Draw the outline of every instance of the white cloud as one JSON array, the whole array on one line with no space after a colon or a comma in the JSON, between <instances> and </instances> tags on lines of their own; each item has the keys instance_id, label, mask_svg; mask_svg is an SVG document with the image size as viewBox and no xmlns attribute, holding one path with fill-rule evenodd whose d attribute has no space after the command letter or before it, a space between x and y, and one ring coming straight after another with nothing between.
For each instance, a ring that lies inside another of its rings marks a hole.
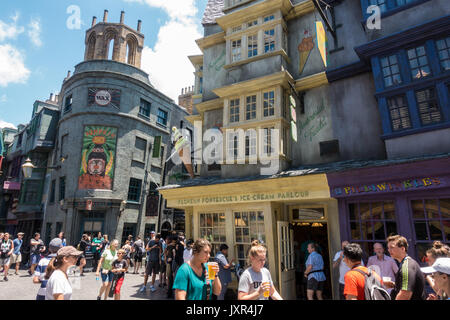
<instances>
[{"instance_id":1,"label":"white cloud","mask_svg":"<svg viewBox=\"0 0 450 320\"><path fill-rule=\"evenodd\" d=\"M7 39L14 39L20 34L24 32L24 28L17 25L18 17L19 19L19 15L17 12L14 16L10 18L14 21L13 22L9 24L4 22L5 21L0 20L0 42L1 42Z\"/></svg>"},{"instance_id":2,"label":"white cloud","mask_svg":"<svg viewBox=\"0 0 450 320\"><path fill-rule=\"evenodd\" d=\"M0 119L0 128L11 128L16 129L18 128L14 125L10 123L4 121Z\"/></svg>"},{"instance_id":3,"label":"white cloud","mask_svg":"<svg viewBox=\"0 0 450 320\"><path fill-rule=\"evenodd\" d=\"M24 57L17 49L12 46L8 44L3 44L5 45L0 45L0 86L6 87L10 83L25 83L28 79L31 71L27 69L24 63Z\"/></svg>"},{"instance_id":4,"label":"white cloud","mask_svg":"<svg viewBox=\"0 0 450 320\"><path fill-rule=\"evenodd\" d=\"M176 102L178 102L178 96L183 88L194 85L193 67L188 58L189 55L202 54L195 42L195 40L202 37L196 19L197 9L195 5L195 0L124 0L128 2L135 2L144 3L150 6L164 10L169 16L169 21L159 29L156 43L153 48L145 46L142 55L142 62L141 66L143 70L149 73L150 79L155 88L172 98Z\"/></svg>"},{"instance_id":5,"label":"white cloud","mask_svg":"<svg viewBox=\"0 0 450 320\"><path fill-rule=\"evenodd\" d=\"M0 96L0 103L4 103L8 101L7 96L8 95L4 94Z\"/></svg>"},{"instance_id":6,"label":"white cloud","mask_svg":"<svg viewBox=\"0 0 450 320\"><path fill-rule=\"evenodd\" d=\"M41 33L41 23L39 18L33 18L28 26L29 28L28 32L28 36L33 44L38 47L41 47L43 43L40 37Z\"/></svg>"}]
</instances>

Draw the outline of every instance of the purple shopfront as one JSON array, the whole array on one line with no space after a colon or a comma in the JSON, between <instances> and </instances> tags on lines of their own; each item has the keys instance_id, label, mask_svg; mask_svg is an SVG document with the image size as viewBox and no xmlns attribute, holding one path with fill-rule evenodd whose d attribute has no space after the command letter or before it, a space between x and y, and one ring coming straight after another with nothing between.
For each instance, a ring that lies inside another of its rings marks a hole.
<instances>
[{"instance_id":1,"label":"purple shopfront","mask_svg":"<svg viewBox=\"0 0 450 320\"><path fill-rule=\"evenodd\" d=\"M331 173L327 175L330 188L331 196L339 200L339 216L341 236L341 240L347 240L361 244L365 253L365 259L373 253L373 245L376 241L385 244L385 239L392 234L399 234L405 236L408 240L409 245L408 254L419 261L424 262L425 253L435 240L450 243L450 157L437 159L416 161L402 164L377 165L363 168ZM380 163L389 163L385 161Z\"/></svg>"}]
</instances>

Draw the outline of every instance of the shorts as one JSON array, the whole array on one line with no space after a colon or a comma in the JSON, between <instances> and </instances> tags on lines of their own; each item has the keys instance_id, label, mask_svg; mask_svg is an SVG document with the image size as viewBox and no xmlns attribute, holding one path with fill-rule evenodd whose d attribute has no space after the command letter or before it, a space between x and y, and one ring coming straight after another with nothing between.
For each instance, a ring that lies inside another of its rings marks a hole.
<instances>
[{"instance_id":1,"label":"shorts","mask_svg":"<svg viewBox=\"0 0 450 320\"><path fill-rule=\"evenodd\" d=\"M114 273L113 275L112 271L108 271L108 273L106 274L103 273L101 269L101 276L102 282L109 282L111 283L113 279Z\"/></svg>"},{"instance_id":2,"label":"shorts","mask_svg":"<svg viewBox=\"0 0 450 320\"><path fill-rule=\"evenodd\" d=\"M160 271L161 273L165 273L166 271L166 264L164 260L161 261L161 266Z\"/></svg>"},{"instance_id":3,"label":"shorts","mask_svg":"<svg viewBox=\"0 0 450 320\"><path fill-rule=\"evenodd\" d=\"M22 255L19 253L18 255L12 254L11 259L11 264L20 263L22 262Z\"/></svg>"},{"instance_id":4,"label":"shorts","mask_svg":"<svg viewBox=\"0 0 450 320\"><path fill-rule=\"evenodd\" d=\"M155 274L159 273L160 267L160 265L159 261L154 262L150 261L149 261L146 268L146 273L147 275L151 275L153 271L154 275Z\"/></svg>"},{"instance_id":5,"label":"shorts","mask_svg":"<svg viewBox=\"0 0 450 320\"><path fill-rule=\"evenodd\" d=\"M134 256L134 260L137 264L137 262L142 262L143 258L143 257L141 254L140 256L136 255Z\"/></svg>"},{"instance_id":6,"label":"shorts","mask_svg":"<svg viewBox=\"0 0 450 320\"><path fill-rule=\"evenodd\" d=\"M116 294L120 294L120 292L124 279L124 277L122 277L118 279L116 285L114 293Z\"/></svg>"},{"instance_id":7,"label":"shorts","mask_svg":"<svg viewBox=\"0 0 450 320\"><path fill-rule=\"evenodd\" d=\"M323 291L325 281L320 281L320 282L315 279L316 278L312 278L307 281L307 290L319 291Z\"/></svg>"},{"instance_id":8,"label":"shorts","mask_svg":"<svg viewBox=\"0 0 450 320\"><path fill-rule=\"evenodd\" d=\"M9 266L10 264L10 257L5 257L7 258L0 258L0 266L4 266L3 265Z\"/></svg>"},{"instance_id":9,"label":"shorts","mask_svg":"<svg viewBox=\"0 0 450 320\"><path fill-rule=\"evenodd\" d=\"M40 254L32 254L31 257L31 263L32 265L37 264L38 264L41 258Z\"/></svg>"}]
</instances>

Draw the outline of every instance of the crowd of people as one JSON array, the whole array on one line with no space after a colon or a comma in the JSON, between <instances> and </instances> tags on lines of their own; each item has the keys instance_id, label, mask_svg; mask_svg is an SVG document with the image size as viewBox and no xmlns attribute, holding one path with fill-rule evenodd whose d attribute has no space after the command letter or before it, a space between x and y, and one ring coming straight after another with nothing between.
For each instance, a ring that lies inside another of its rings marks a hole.
<instances>
[{"instance_id":1,"label":"crowd of people","mask_svg":"<svg viewBox=\"0 0 450 320\"><path fill-rule=\"evenodd\" d=\"M126 273L140 274L143 267L144 282L138 293L142 294L159 290L169 298L180 300L226 300L228 286L232 281L232 273L235 269L234 259L228 260L228 245L222 244L215 256L211 259L212 244L205 239L194 241L174 232L164 238L152 231L147 239L143 240L139 236L135 239L130 235L121 246L118 240L109 241L107 235L98 234L94 237L84 233L76 247L67 245L63 231L46 246L37 232L30 241L29 274L33 276L33 283L40 284L35 300L70 300L72 296L72 289L67 275L78 267L80 276L84 276L84 270L89 260L97 279L101 281L97 300L113 298L120 301L120 293ZM421 268L418 263L408 255L408 242L403 236L395 235L386 239L386 245L389 255L385 254L383 243L373 244L374 255L369 258L365 267L363 260L363 250L359 244L343 241L340 251L336 253L333 259L333 266L339 273L339 284L340 300L448 300L450 292L450 248L437 240L426 253L426 260L429 267ZM238 275L238 300L283 300L275 287L266 263L267 247L255 240L248 251L247 269ZM324 261L317 244L311 241L307 243L307 256L303 275L306 282L306 291L308 300L323 300L322 293L326 279ZM11 266L15 264L15 274L18 274L22 259L23 233L19 233L13 241L8 233L0 233L0 266L4 273L3 281L8 281L8 273ZM155 286L158 277L159 287Z\"/></svg>"}]
</instances>

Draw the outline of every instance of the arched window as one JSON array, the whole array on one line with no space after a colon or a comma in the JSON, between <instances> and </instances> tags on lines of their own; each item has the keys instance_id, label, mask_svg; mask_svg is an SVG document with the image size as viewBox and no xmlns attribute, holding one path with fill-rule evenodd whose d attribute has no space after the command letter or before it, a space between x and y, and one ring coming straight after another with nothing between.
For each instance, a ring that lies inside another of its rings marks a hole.
<instances>
[{"instance_id":1,"label":"arched window","mask_svg":"<svg viewBox=\"0 0 450 320\"><path fill-rule=\"evenodd\" d=\"M105 34L105 50L104 59L113 60L115 59L117 55L115 51L116 49L117 32L114 32L116 31L109 29L111 30L106 31Z\"/></svg>"},{"instance_id":2,"label":"arched window","mask_svg":"<svg viewBox=\"0 0 450 320\"><path fill-rule=\"evenodd\" d=\"M88 60L92 60L94 59L95 51L96 39L96 35L97 34L93 33L89 36L87 47L87 54L86 59Z\"/></svg>"},{"instance_id":3,"label":"arched window","mask_svg":"<svg viewBox=\"0 0 450 320\"><path fill-rule=\"evenodd\" d=\"M127 43L126 59L126 63L129 64L133 65L135 64L137 45L137 39L131 34L127 36L126 44Z\"/></svg>"},{"instance_id":4,"label":"arched window","mask_svg":"<svg viewBox=\"0 0 450 320\"><path fill-rule=\"evenodd\" d=\"M107 59L109 60L113 60L114 54L114 41L115 43L114 39L110 39L108 43L108 52Z\"/></svg>"}]
</instances>

